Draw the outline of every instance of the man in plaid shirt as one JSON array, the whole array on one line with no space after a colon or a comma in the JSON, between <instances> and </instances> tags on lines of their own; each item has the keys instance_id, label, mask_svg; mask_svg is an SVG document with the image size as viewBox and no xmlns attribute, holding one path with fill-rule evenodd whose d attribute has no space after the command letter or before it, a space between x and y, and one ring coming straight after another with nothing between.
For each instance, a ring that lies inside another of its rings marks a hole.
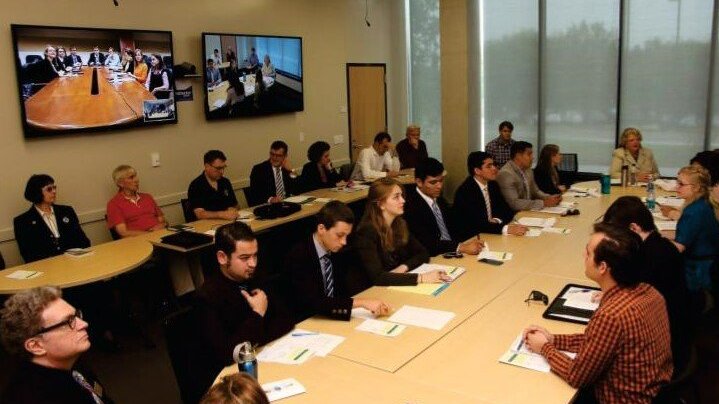
<instances>
[{"instance_id":1,"label":"man in plaid shirt","mask_svg":"<svg viewBox=\"0 0 719 404\"><path fill-rule=\"evenodd\" d=\"M617 403L650 403L662 386L671 379L673 369L670 345L669 323L665 302L661 294L648 284L639 282L639 268L637 264L640 241L631 231L605 224L597 224L586 248L585 255L585 275L601 286L602 295L599 307L592 317L583 334L563 335L553 335L542 327L530 326L524 331L525 341L529 349L546 357L553 371L575 388L583 388L582 402ZM575 352L577 356L573 360L561 351Z\"/></svg>"},{"instance_id":2,"label":"man in plaid shirt","mask_svg":"<svg viewBox=\"0 0 719 404\"><path fill-rule=\"evenodd\" d=\"M510 159L510 148L516 142L511 137L514 128L512 122L504 121L499 124L499 136L486 144L485 151L491 155L497 168L501 169L504 164Z\"/></svg>"}]
</instances>

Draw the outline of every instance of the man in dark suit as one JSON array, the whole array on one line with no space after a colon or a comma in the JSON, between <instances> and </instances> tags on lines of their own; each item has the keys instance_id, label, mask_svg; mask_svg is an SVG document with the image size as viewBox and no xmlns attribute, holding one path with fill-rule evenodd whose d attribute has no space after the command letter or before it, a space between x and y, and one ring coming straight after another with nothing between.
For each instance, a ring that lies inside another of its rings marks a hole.
<instances>
[{"instance_id":1,"label":"man in dark suit","mask_svg":"<svg viewBox=\"0 0 719 404\"><path fill-rule=\"evenodd\" d=\"M250 197L248 203L253 206L265 203L274 203L282 201L285 197L290 196L295 190L295 180L292 176L292 171L287 157L288 151L288 145L284 142L279 140L272 143L270 149L270 155L269 159L254 166L251 171L250 178Z\"/></svg>"},{"instance_id":2,"label":"man in dark suit","mask_svg":"<svg viewBox=\"0 0 719 404\"><path fill-rule=\"evenodd\" d=\"M99 49L96 45L93 49L93 53L90 54L88 61L88 66L103 66L105 62L105 55L99 52Z\"/></svg>"},{"instance_id":3,"label":"man in dark suit","mask_svg":"<svg viewBox=\"0 0 719 404\"><path fill-rule=\"evenodd\" d=\"M477 233L465 242L459 243L469 237L457 238L455 226L450 214L449 205L441 195L445 176L445 169L441 162L433 158L428 158L419 161L415 168L415 185L408 186L405 195L404 217L412 234L422 243L431 256L448 252L460 252L465 254L476 255L482 250L483 243L479 238Z\"/></svg>"},{"instance_id":4,"label":"man in dark suit","mask_svg":"<svg viewBox=\"0 0 719 404\"><path fill-rule=\"evenodd\" d=\"M82 58L78 55L77 54L77 50L75 46L70 47L70 54L66 56L64 62L66 66L80 66L82 63Z\"/></svg>"},{"instance_id":5,"label":"man in dark suit","mask_svg":"<svg viewBox=\"0 0 719 404\"><path fill-rule=\"evenodd\" d=\"M495 181L498 171L490 154L480 151L476 151L469 154L467 160L468 176L455 193L453 212L458 228L458 237L465 238L483 232L487 233L502 234L524 235L528 229L524 226L511 223L514 213L505 200L498 185Z\"/></svg>"},{"instance_id":6,"label":"man in dark suit","mask_svg":"<svg viewBox=\"0 0 719 404\"><path fill-rule=\"evenodd\" d=\"M353 213L344 203L337 201L330 201L318 213L316 231L294 246L287 255L284 275L288 283L297 322L317 314L340 320L349 321L352 308L362 307L377 315L386 315L390 309L384 302L374 299L354 298L348 293L345 281L347 266L343 259L336 254L346 245L348 236L352 230L354 219Z\"/></svg>"}]
</instances>

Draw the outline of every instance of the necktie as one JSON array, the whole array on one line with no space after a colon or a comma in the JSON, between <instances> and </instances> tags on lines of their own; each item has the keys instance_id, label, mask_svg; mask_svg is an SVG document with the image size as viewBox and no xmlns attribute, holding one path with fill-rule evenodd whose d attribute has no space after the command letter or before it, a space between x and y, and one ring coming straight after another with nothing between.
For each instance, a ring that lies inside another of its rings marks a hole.
<instances>
[{"instance_id":1,"label":"necktie","mask_svg":"<svg viewBox=\"0 0 719 404\"><path fill-rule=\"evenodd\" d=\"M282 199L284 199L285 195L285 191L283 183L281 169L277 167L274 168L275 174L275 175L276 196Z\"/></svg>"},{"instance_id":2,"label":"necktie","mask_svg":"<svg viewBox=\"0 0 719 404\"><path fill-rule=\"evenodd\" d=\"M485 206L486 208L488 221L492 221L491 203L489 193L487 188L482 189L482 190L485 201Z\"/></svg>"},{"instance_id":3,"label":"necktie","mask_svg":"<svg viewBox=\"0 0 719 404\"><path fill-rule=\"evenodd\" d=\"M443 218L439 207L437 202L435 201L432 206L432 210L439 228L441 237L439 238L442 240L451 240L449 233Z\"/></svg>"},{"instance_id":4,"label":"necktie","mask_svg":"<svg viewBox=\"0 0 719 404\"><path fill-rule=\"evenodd\" d=\"M103 404L102 400L95 392L91 385L87 381L82 374L77 371L73 370L72 372L72 376L77 383L79 384L91 394L96 404Z\"/></svg>"},{"instance_id":5,"label":"necktie","mask_svg":"<svg viewBox=\"0 0 719 404\"><path fill-rule=\"evenodd\" d=\"M520 170L520 173L522 177L526 194L524 197L524 198L528 199L531 197L529 187L528 181L526 176L523 170Z\"/></svg>"},{"instance_id":6,"label":"necktie","mask_svg":"<svg viewBox=\"0 0 719 404\"><path fill-rule=\"evenodd\" d=\"M326 296L330 297L334 297L333 272L332 264L328 254L325 254L320 260L323 276Z\"/></svg>"}]
</instances>

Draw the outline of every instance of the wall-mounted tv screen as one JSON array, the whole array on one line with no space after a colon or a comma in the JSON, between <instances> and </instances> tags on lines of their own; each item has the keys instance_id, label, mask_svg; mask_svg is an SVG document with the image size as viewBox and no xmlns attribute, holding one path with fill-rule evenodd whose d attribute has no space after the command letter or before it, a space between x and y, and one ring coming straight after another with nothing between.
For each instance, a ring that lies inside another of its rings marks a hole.
<instances>
[{"instance_id":1,"label":"wall-mounted tv screen","mask_svg":"<svg viewBox=\"0 0 719 404\"><path fill-rule=\"evenodd\" d=\"M156 31L11 25L24 131L26 138L114 128L177 122L172 69L173 61L172 34L168 31Z\"/></svg>"},{"instance_id":2,"label":"wall-mounted tv screen","mask_svg":"<svg viewBox=\"0 0 719 404\"><path fill-rule=\"evenodd\" d=\"M207 119L219 119L254 116L300 111L304 109L303 94L302 39L298 37L203 33L204 86L206 98L205 108Z\"/></svg>"}]
</instances>

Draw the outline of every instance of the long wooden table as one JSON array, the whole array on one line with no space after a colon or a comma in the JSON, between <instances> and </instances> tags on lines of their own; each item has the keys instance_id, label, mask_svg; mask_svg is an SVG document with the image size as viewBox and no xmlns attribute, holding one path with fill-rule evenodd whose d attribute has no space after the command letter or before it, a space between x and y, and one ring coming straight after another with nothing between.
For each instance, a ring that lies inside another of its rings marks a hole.
<instances>
[{"instance_id":1,"label":"long wooden table","mask_svg":"<svg viewBox=\"0 0 719 404\"><path fill-rule=\"evenodd\" d=\"M26 120L29 125L44 130L59 130L91 128L130 123L143 118L143 101L156 99L143 85L130 77L126 80L112 82L108 81L118 74L105 67L97 68L99 94L91 95L91 86L94 67L82 67L80 75L68 75L55 78L25 102Z\"/></svg>"}]
</instances>

